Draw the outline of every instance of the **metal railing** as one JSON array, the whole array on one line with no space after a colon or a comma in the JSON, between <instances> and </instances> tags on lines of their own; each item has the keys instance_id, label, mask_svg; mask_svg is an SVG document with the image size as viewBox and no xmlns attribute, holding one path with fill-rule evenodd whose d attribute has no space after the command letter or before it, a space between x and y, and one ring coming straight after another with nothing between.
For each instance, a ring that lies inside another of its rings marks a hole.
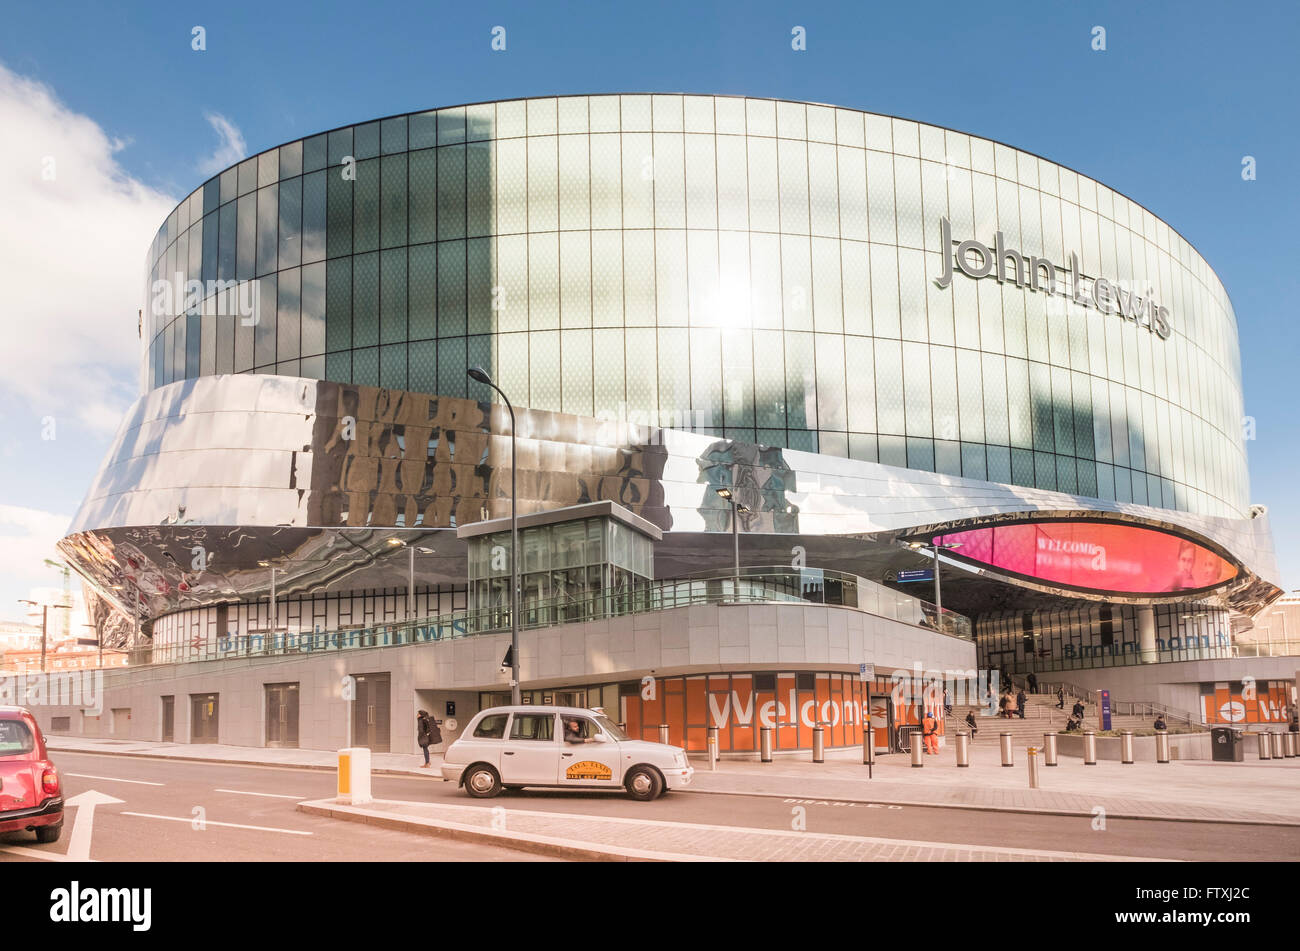
<instances>
[{"instance_id":1,"label":"metal railing","mask_svg":"<svg viewBox=\"0 0 1300 951\"><path fill-rule=\"evenodd\" d=\"M707 604L817 603L845 607L971 641L970 619L945 609L940 614L933 605L858 576L832 570L752 567L742 569L738 586L734 571L720 571L687 578L644 583L581 597L564 596L525 602L521 607L521 628L530 629ZM426 618L368 626L351 626L332 631L265 630L142 647L130 651L130 666L139 666L266 656L300 656L321 652L407 645L510 630L510 610L495 606L476 610L463 610Z\"/></svg>"},{"instance_id":2,"label":"metal railing","mask_svg":"<svg viewBox=\"0 0 1300 951\"><path fill-rule=\"evenodd\" d=\"M1271 640L1244 642L1238 641L1232 645L1233 657L1261 657L1294 656L1300 655L1300 640L1292 639L1275 639Z\"/></svg>"},{"instance_id":3,"label":"metal railing","mask_svg":"<svg viewBox=\"0 0 1300 951\"><path fill-rule=\"evenodd\" d=\"M1117 699L1111 696L1111 715L1120 716L1140 716L1153 718L1157 714L1163 714L1167 720L1174 719L1189 725L1203 725L1201 718L1197 715L1159 702L1142 700L1129 701ZM1097 705L1101 702L1099 692L1064 681L1054 681L1040 683L1044 693L1055 695L1058 688L1064 687L1067 697L1074 699L1082 699L1086 704Z\"/></svg>"}]
</instances>

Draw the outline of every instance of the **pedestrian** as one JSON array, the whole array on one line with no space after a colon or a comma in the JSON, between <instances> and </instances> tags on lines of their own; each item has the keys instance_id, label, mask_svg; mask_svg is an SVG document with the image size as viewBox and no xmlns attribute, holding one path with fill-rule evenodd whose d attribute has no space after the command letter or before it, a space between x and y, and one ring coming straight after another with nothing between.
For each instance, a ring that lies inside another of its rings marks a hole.
<instances>
[{"instance_id":1,"label":"pedestrian","mask_svg":"<svg viewBox=\"0 0 1300 951\"><path fill-rule=\"evenodd\" d=\"M996 707L993 695L992 687L990 686L986 691L984 702L987 709L987 715L991 716L994 714Z\"/></svg>"},{"instance_id":2,"label":"pedestrian","mask_svg":"<svg viewBox=\"0 0 1300 951\"><path fill-rule=\"evenodd\" d=\"M942 699L945 715L952 715L952 706L950 694L948 689L946 686L943 691L943 699Z\"/></svg>"},{"instance_id":3,"label":"pedestrian","mask_svg":"<svg viewBox=\"0 0 1300 951\"><path fill-rule=\"evenodd\" d=\"M1058 702L1057 707L1060 709L1064 709L1065 699L1065 693L1063 685L1060 685L1057 692Z\"/></svg>"},{"instance_id":4,"label":"pedestrian","mask_svg":"<svg viewBox=\"0 0 1300 951\"><path fill-rule=\"evenodd\" d=\"M1081 700L1076 700L1071 713L1081 721L1085 714L1086 709L1085 706Z\"/></svg>"},{"instance_id":5,"label":"pedestrian","mask_svg":"<svg viewBox=\"0 0 1300 951\"><path fill-rule=\"evenodd\" d=\"M970 731L972 739L977 735L978 730L975 716L973 710L967 712L967 714L965 719Z\"/></svg>"},{"instance_id":6,"label":"pedestrian","mask_svg":"<svg viewBox=\"0 0 1300 951\"><path fill-rule=\"evenodd\" d=\"M1300 732L1300 706L1292 704L1289 732Z\"/></svg>"},{"instance_id":7,"label":"pedestrian","mask_svg":"<svg viewBox=\"0 0 1300 951\"><path fill-rule=\"evenodd\" d=\"M1026 693L1021 689L1016 696L1017 707L1019 712L1019 717L1023 720L1026 714Z\"/></svg>"},{"instance_id":8,"label":"pedestrian","mask_svg":"<svg viewBox=\"0 0 1300 951\"><path fill-rule=\"evenodd\" d=\"M925 751L927 755L938 755L937 733L938 721L932 711L926 711L922 722Z\"/></svg>"},{"instance_id":9,"label":"pedestrian","mask_svg":"<svg viewBox=\"0 0 1300 951\"><path fill-rule=\"evenodd\" d=\"M1006 695L1007 702L1005 716L1009 719L1017 717L1018 708L1017 697L1009 691Z\"/></svg>"},{"instance_id":10,"label":"pedestrian","mask_svg":"<svg viewBox=\"0 0 1300 951\"><path fill-rule=\"evenodd\" d=\"M1009 696L1007 693L1002 693L999 699L998 708L999 712L998 714L1000 718L1006 718Z\"/></svg>"},{"instance_id":11,"label":"pedestrian","mask_svg":"<svg viewBox=\"0 0 1300 951\"><path fill-rule=\"evenodd\" d=\"M431 768L430 753L430 747L442 743L442 737L436 721L427 711L422 709L418 711L417 724L417 741L422 749L424 757L424 764L419 768Z\"/></svg>"},{"instance_id":12,"label":"pedestrian","mask_svg":"<svg viewBox=\"0 0 1300 951\"><path fill-rule=\"evenodd\" d=\"M1167 723L1164 719L1162 714L1158 714L1153 725L1154 729L1158 732L1168 731Z\"/></svg>"},{"instance_id":13,"label":"pedestrian","mask_svg":"<svg viewBox=\"0 0 1300 951\"><path fill-rule=\"evenodd\" d=\"M1035 695L1038 691L1038 681L1035 672L1030 672L1027 676L1027 681L1029 688L1029 692Z\"/></svg>"}]
</instances>

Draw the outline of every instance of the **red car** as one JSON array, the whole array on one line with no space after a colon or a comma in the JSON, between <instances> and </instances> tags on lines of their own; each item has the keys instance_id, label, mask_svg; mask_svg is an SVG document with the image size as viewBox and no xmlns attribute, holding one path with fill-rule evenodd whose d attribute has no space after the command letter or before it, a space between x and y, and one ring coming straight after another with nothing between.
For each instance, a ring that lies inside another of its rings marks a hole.
<instances>
[{"instance_id":1,"label":"red car","mask_svg":"<svg viewBox=\"0 0 1300 951\"><path fill-rule=\"evenodd\" d=\"M0 833L28 830L35 832L38 843L52 843L60 838L64 820L64 803L60 777L54 764L49 760L45 740L34 717L24 708L12 706L0 706Z\"/></svg>"}]
</instances>

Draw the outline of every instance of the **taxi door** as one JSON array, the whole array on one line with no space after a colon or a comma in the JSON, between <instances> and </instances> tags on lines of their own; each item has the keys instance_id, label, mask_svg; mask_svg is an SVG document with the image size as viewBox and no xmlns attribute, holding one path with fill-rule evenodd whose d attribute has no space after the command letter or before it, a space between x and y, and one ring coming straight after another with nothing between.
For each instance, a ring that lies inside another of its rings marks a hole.
<instances>
[{"instance_id":1,"label":"taxi door","mask_svg":"<svg viewBox=\"0 0 1300 951\"><path fill-rule=\"evenodd\" d=\"M561 749L558 781L561 786L620 786L622 779L621 753L619 744L603 733L594 721L586 717L565 714L560 716L559 731ZM578 728L575 733L570 726L575 720Z\"/></svg>"},{"instance_id":2,"label":"taxi door","mask_svg":"<svg viewBox=\"0 0 1300 951\"><path fill-rule=\"evenodd\" d=\"M504 786L550 785L555 783L555 772L559 751L555 729L555 714L551 712L528 713L514 712L509 732L501 751L500 770L501 780Z\"/></svg>"}]
</instances>

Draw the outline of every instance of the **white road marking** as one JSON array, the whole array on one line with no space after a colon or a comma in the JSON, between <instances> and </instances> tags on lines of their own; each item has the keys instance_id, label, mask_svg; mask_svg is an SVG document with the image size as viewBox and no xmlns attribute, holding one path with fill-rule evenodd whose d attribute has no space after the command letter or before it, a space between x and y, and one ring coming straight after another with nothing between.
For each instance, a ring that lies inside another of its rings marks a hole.
<instances>
[{"instance_id":1,"label":"white road marking","mask_svg":"<svg viewBox=\"0 0 1300 951\"><path fill-rule=\"evenodd\" d=\"M48 852L21 846L6 846L0 848L0 852L6 852L25 857L58 862L75 861L64 853ZM99 860L89 859L82 859L77 861L97 862Z\"/></svg>"},{"instance_id":2,"label":"white road marking","mask_svg":"<svg viewBox=\"0 0 1300 951\"><path fill-rule=\"evenodd\" d=\"M117 782L155 786L161 786L165 785L164 783L126 779L113 777L107 777L85 774L71 773L69 772L62 775L79 778L85 778L95 780Z\"/></svg>"},{"instance_id":3,"label":"white road marking","mask_svg":"<svg viewBox=\"0 0 1300 951\"><path fill-rule=\"evenodd\" d=\"M99 805L123 804L123 800L94 790L87 790L65 801L65 809L72 806L77 808L67 848L67 858L71 861L87 861L90 857L92 830L95 808Z\"/></svg>"},{"instance_id":4,"label":"white road marking","mask_svg":"<svg viewBox=\"0 0 1300 951\"><path fill-rule=\"evenodd\" d=\"M299 801L306 800L307 796L267 793L254 791L217 788L215 792L274 798L289 799Z\"/></svg>"},{"instance_id":5,"label":"white road marking","mask_svg":"<svg viewBox=\"0 0 1300 951\"><path fill-rule=\"evenodd\" d=\"M226 827L260 831L309 836L313 834L311 831L297 830L231 823L206 819L202 821L204 825ZM177 817L125 811L119 815L141 817L192 824L196 821L194 817L190 816Z\"/></svg>"}]
</instances>

